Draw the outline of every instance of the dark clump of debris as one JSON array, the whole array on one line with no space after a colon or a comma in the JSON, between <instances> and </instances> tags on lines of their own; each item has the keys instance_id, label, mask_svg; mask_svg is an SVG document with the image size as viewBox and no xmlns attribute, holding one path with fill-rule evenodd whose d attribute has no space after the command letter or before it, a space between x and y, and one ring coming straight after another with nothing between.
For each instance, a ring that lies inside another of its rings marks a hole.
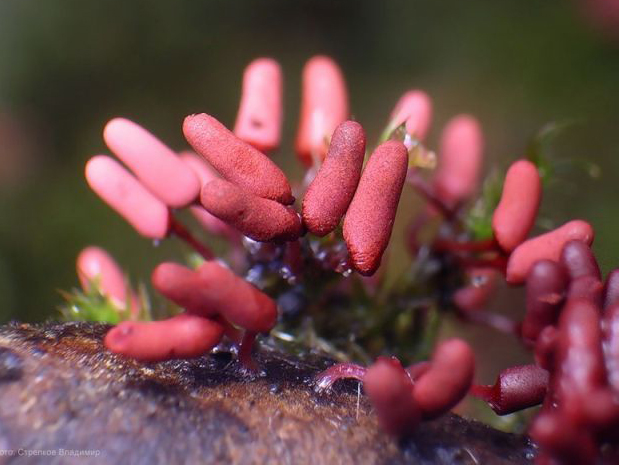
<instances>
[{"instance_id":1,"label":"dark clump of debris","mask_svg":"<svg viewBox=\"0 0 619 465\"><path fill-rule=\"evenodd\" d=\"M526 437L499 432L479 423L450 414L423 424L408 438L399 442L380 430L371 408L356 381L341 381L328 392L315 392L314 376L334 362L315 355L308 355L302 359L283 354L264 343L255 357L261 372L253 373L242 367L228 347L220 346L212 353L199 358L158 363L141 363L113 355L104 348L101 341L109 326L95 323L65 323L42 325L12 324L0 328L0 464L121 463L125 464L230 463L321 463L510 464L531 463L535 450Z\"/></svg>"}]
</instances>

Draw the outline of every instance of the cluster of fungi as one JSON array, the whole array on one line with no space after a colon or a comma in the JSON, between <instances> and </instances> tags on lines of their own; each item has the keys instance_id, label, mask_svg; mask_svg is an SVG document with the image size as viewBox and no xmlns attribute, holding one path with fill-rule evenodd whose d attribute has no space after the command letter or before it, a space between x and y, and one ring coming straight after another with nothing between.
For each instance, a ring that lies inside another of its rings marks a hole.
<instances>
[{"instance_id":1,"label":"cluster of fungi","mask_svg":"<svg viewBox=\"0 0 619 465\"><path fill-rule=\"evenodd\" d=\"M480 204L471 202L479 189L483 139L478 122L468 114L454 117L443 130L435 171L425 170L435 155L422 145L431 120L431 102L423 91L407 91L397 103L381 141L368 157L364 129L349 117L346 87L340 69L329 57L317 56L308 61L303 71L301 114L295 149L307 175L294 187L268 155L279 146L282 123L282 77L279 65L271 59L256 59L245 70L240 108L233 132L207 113L187 116L182 129L193 151L176 153L140 126L120 117L106 124L103 140L120 161L101 154L88 160L85 176L91 188L145 237L158 240L174 235L186 241L203 259L196 268L170 262L159 264L152 273L152 287L184 311L163 321L140 321L141 301L114 260L104 250L90 246L78 256L78 274L85 290L97 286L128 318L108 331L104 345L112 352L147 362L201 356L227 337L238 349L238 360L250 370L259 370L251 356L256 336L268 333L290 313L290 296L305 292L305 308L317 305L329 320L328 295L347 296L360 288L365 295L381 295L381 305L397 307L403 293L381 291L384 254L389 243L402 190L409 184L425 203L407 228L406 243L414 262L425 264L422 279L432 283L429 299L455 310L461 317L511 333L534 350L535 364L506 368L493 387L473 384L475 357L468 343L454 337L438 343L430 360L405 366L382 345L375 362L366 367L348 361L334 365L316 379L316 389L327 389L342 377L359 379L385 431L403 437L424 420L432 419L452 409L467 393L485 400L499 416L542 404L528 431L540 448L537 463L591 463L619 433L619 271L612 272L604 282L590 248L594 232L586 221L575 220L530 239L543 192L539 168L529 159L517 160L506 172L499 203L491 206L488 237L474 237L464 218ZM526 311L520 324L483 310L499 278L511 285L526 285ZM231 249L226 260L218 259L178 218L178 210L187 208L205 231L227 239ZM276 284L262 277L276 275Z\"/></svg>"}]
</instances>

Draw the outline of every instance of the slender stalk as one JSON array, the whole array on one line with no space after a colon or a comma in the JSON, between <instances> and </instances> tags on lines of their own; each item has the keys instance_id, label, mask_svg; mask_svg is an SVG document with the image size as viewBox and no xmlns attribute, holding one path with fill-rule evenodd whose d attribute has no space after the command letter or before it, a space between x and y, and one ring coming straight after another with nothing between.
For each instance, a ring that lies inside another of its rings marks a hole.
<instances>
[{"instance_id":1,"label":"slender stalk","mask_svg":"<svg viewBox=\"0 0 619 465\"><path fill-rule=\"evenodd\" d=\"M178 219L171 215L171 222L170 229L171 233L175 235L184 241L188 244L198 253L206 260L211 260L215 258L215 256L211 249L206 246L197 240L190 232Z\"/></svg>"}]
</instances>

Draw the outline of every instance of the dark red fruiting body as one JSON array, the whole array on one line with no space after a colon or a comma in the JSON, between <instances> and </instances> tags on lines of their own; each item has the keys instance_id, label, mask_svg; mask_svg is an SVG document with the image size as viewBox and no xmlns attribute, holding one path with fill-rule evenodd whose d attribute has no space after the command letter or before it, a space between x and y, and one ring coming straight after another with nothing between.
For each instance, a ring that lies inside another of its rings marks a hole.
<instances>
[{"instance_id":1,"label":"dark red fruiting body","mask_svg":"<svg viewBox=\"0 0 619 465\"><path fill-rule=\"evenodd\" d=\"M239 139L230 131L212 116L204 114L186 116L183 126L184 135L196 152L202 156L224 177L229 181L259 197L276 201L287 205L294 202L289 184L283 172L265 155L250 145Z\"/></svg>"},{"instance_id":2,"label":"dark red fruiting body","mask_svg":"<svg viewBox=\"0 0 619 465\"><path fill-rule=\"evenodd\" d=\"M236 229L246 236L258 241L266 242L271 241L290 241L299 237L302 233L301 222L297 213L292 209L282 205L277 202L256 196L223 179L216 179L203 186L200 198L202 204L207 211Z\"/></svg>"},{"instance_id":3,"label":"dark red fruiting body","mask_svg":"<svg viewBox=\"0 0 619 465\"><path fill-rule=\"evenodd\" d=\"M475 361L472 351L466 343L458 339L450 339L439 344L432 357L430 368L416 381L414 391L414 398L421 409L423 419L432 419L448 411L463 399L470 387L473 378Z\"/></svg>"},{"instance_id":4,"label":"dark red fruiting body","mask_svg":"<svg viewBox=\"0 0 619 465\"><path fill-rule=\"evenodd\" d=\"M539 260L532 267L527 277L526 286L526 312L521 327L521 334L524 339L532 342L536 340L540 333L546 326L555 324L558 318L560 309L566 294L568 283L568 275L563 265L557 262L546 260Z\"/></svg>"},{"instance_id":5,"label":"dark red fruiting body","mask_svg":"<svg viewBox=\"0 0 619 465\"><path fill-rule=\"evenodd\" d=\"M619 269L614 269L607 275L605 283L603 292L604 308L608 308L615 305L615 304L619 303Z\"/></svg>"},{"instance_id":6,"label":"dark red fruiting body","mask_svg":"<svg viewBox=\"0 0 619 465\"><path fill-rule=\"evenodd\" d=\"M548 388L549 372L536 365L524 365L508 368L500 373L496 382L493 386L473 386L471 393L487 402L497 415L504 415L540 404L544 399Z\"/></svg>"},{"instance_id":7,"label":"dark red fruiting body","mask_svg":"<svg viewBox=\"0 0 619 465\"><path fill-rule=\"evenodd\" d=\"M568 271L571 279L576 279L585 276L591 276L601 280L602 278L599 266L588 244L579 240L574 240L566 243L562 250L560 260Z\"/></svg>"},{"instance_id":8,"label":"dark red fruiting body","mask_svg":"<svg viewBox=\"0 0 619 465\"><path fill-rule=\"evenodd\" d=\"M355 194L346 214L343 228L345 240L349 251L353 266L360 274L367 276L372 275L378 268L392 232L396 212L406 175L408 164L408 153L406 148L401 142L389 141L382 144L373 152L364 170Z\"/></svg>"},{"instance_id":9,"label":"dark red fruiting body","mask_svg":"<svg viewBox=\"0 0 619 465\"><path fill-rule=\"evenodd\" d=\"M308 188L303 200L302 209L302 215L304 223L310 232L319 236L324 236L335 229L344 215L355 193L361 174L365 152L365 133L361 125L353 121L346 121L337 127L333 134L327 155L318 173Z\"/></svg>"},{"instance_id":10,"label":"dark red fruiting body","mask_svg":"<svg viewBox=\"0 0 619 465\"><path fill-rule=\"evenodd\" d=\"M417 425L421 418L421 412L413 397L413 382L397 360L379 358L373 365L368 368L363 379L364 383L364 390L369 397L375 409L382 427L389 433L397 436L409 433Z\"/></svg>"}]
</instances>

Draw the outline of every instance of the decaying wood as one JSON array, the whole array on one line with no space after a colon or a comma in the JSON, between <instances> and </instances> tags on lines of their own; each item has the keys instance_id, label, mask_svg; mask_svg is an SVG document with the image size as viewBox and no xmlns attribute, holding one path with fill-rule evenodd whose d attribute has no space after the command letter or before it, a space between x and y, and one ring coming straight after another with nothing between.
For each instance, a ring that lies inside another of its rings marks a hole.
<instances>
[{"instance_id":1,"label":"decaying wood","mask_svg":"<svg viewBox=\"0 0 619 465\"><path fill-rule=\"evenodd\" d=\"M232 353L225 347L198 359L145 364L111 355L100 342L108 327L100 324L66 323L39 326L16 324L0 327L0 464L61 463L175 464L180 463L262 463L319 464L358 463L485 464L530 463L534 450L526 438L497 431L481 424L450 415L421 425L412 437L398 442L381 432L366 398L358 391L357 382L339 382L329 393L315 393L313 376L333 362L309 354L301 360L285 355L264 344L255 356L263 372L250 373L240 367Z\"/></svg>"}]
</instances>

